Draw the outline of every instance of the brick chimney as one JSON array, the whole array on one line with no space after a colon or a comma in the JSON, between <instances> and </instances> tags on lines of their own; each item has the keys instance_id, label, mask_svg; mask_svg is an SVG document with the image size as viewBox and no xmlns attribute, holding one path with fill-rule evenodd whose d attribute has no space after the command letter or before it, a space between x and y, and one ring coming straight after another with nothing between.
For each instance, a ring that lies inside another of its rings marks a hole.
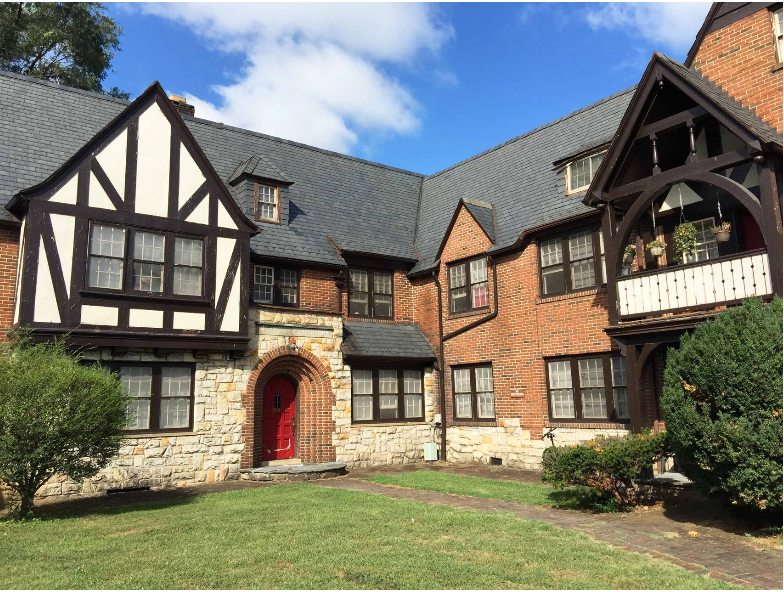
<instances>
[{"instance_id":1,"label":"brick chimney","mask_svg":"<svg viewBox=\"0 0 784 592\"><path fill-rule=\"evenodd\" d=\"M174 107L179 113L187 115L194 116L195 114L195 106L187 104L186 98L176 95L171 95L169 99Z\"/></svg>"}]
</instances>

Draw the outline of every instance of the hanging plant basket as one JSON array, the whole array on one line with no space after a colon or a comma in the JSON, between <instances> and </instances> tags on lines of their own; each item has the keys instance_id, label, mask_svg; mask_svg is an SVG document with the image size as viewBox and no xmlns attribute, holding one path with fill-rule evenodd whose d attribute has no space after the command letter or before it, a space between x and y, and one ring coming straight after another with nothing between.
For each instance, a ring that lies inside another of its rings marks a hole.
<instances>
[{"instance_id":1,"label":"hanging plant basket","mask_svg":"<svg viewBox=\"0 0 784 592\"><path fill-rule=\"evenodd\" d=\"M716 226L711 229L715 236L717 242L721 243L729 241L731 233L731 224L728 222L723 222Z\"/></svg>"},{"instance_id":2,"label":"hanging plant basket","mask_svg":"<svg viewBox=\"0 0 784 592\"><path fill-rule=\"evenodd\" d=\"M652 256L657 257L657 258L662 256L666 247L666 243L658 240L654 240L646 246Z\"/></svg>"},{"instance_id":3,"label":"hanging plant basket","mask_svg":"<svg viewBox=\"0 0 784 592\"><path fill-rule=\"evenodd\" d=\"M674 249L680 260L684 255L688 255L696 253L697 247L697 239L696 241L697 230L695 226L689 222L685 222L678 225L673 232L673 237Z\"/></svg>"},{"instance_id":4,"label":"hanging plant basket","mask_svg":"<svg viewBox=\"0 0 784 592\"><path fill-rule=\"evenodd\" d=\"M631 264L636 256L636 250L633 246L629 245L624 248L623 262L626 264Z\"/></svg>"}]
</instances>

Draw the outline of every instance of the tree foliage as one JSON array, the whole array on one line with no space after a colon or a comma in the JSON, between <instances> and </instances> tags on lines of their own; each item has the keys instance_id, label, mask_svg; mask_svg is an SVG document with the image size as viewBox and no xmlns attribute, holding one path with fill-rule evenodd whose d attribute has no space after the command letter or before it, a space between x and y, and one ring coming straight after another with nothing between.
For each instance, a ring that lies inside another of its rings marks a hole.
<instances>
[{"instance_id":1,"label":"tree foliage","mask_svg":"<svg viewBox=\"0 0 784 592\"><path fill-rule=\"evenodd\" d=\"M727 497L733 504L760 509L782 508L782 301L779 297L767 305L756 297L745 301L742 306L729 309L718 315L715 320L698 325L693 334L681 337L680 348L668 351L662 402L666 425L679 467L704 493Z\"/></svg>"},{"instance_id":2,"label":"tree foliage","mask_svg":"<svg viewBox=\"0 0 784 592\"><path fill-rule=\"evenodd\" d=\"M102 85L110 69L112 58L119 49L119 37L123 31L106 13L106 8L100 3L61 3L5 2L0 4L0 69L126 99L130 96L116 87L104 89Z\"/></svg>"},{"instance_id":3,"label":"tree foliage","mask_svg":"<svg viewBox=\"0 0 784 592\"><path fill-rule=\"evenodd\" d=\"M123 439L123 430L127 424L128 397L116 377L98 364L83 364L79 354L69 353L62 341L34 344L23 338L15 342L0 345L0 480L17 492L21 500L19 514L25 519L32 511L34 494L52 475L61 474L78 481L93 476L115 456Z\"/></svg>"},{"instance_id":4,"label":"tree foliage","mask_svg":"<svg viewBox=\"0 0 784 592\"><path fill-rule=\"evenodd\" d=\"M544 450L542 468L542 480L558 487L577 485L592 487L604 495L613 498L622 509L637 504L635 480L641 477L666 451L666 436L663 432L655 433L645 431L641 434L634 434L623 437L612 437L600 436L584 445L572 446L553 446Z\"/></svg>"}]
</instances>

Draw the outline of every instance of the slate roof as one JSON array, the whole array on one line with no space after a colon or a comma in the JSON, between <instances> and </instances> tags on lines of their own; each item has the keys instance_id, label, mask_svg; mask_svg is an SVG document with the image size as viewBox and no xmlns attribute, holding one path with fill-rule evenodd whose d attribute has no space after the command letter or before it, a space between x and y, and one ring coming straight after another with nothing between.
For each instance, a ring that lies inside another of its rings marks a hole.
<instances>
[{"instance_id":1,"label":"slate roof","mask_svg":"<svg viewBox=\"0 0 784 592\"><path fill-rule=\"evenodd\" d=\"M733 118L752 132L762 141L782 145L782 135L761 119L752 111L748 108L743 106L725 91L695 70L688 68L676 61L656 51L656 56L660 58L664 64L672 69L688 83Z\"/></svg>"},{"instance_id":2,"label":"slate roof","mask_svg":"<svg viewBox=\"0 0 784 592\"><path fill-rule=\"evenodd\" d=\"M344 321L344 340L341 348L345 356L376 358L400 358L426 360L435 360L436 356L431 346L416 324L404 323L387 323L355 321Z\"/></svg>"},{"instance_id":3,"label":"slate roof","mask_svg":"<svg viewBox=\"0 0 784 592\"><path fill-rule=\"evenodd\" d=\"M424 180L416 245L421 259L411 272L423 271L434 266L436 253L459 200L468 196L494 204L496 218L496 241L490 252L512 245L523 231L594 210L581 203L582 193L566 197L564 173L551 170L553 162L590 142L614 133L633 94L633 87L617 93L448 168Z\"/></svg>"},{"instance_id":4,"label":"slate roof","mask_svg":"<svg viewBox=\"0 0 784 592\"><path fill-rule=\"evenodd\" d=\"M464 197L463 202L465 206L491 240L495 243L495 232L493 216L493 208L492 204Z\"/></svg>"},{"instance_id":5,"label":"slate roof","mask_svg":"<svg viewBox=\"0 0 784 592\"><path fill-rule=\"evenodd\" d=\"M244 174L283 182L284 183L293 183L285 174L261 154L254 154L245 161L241 163L227 181L230 185Z\"/></svg>"}]
</instances>

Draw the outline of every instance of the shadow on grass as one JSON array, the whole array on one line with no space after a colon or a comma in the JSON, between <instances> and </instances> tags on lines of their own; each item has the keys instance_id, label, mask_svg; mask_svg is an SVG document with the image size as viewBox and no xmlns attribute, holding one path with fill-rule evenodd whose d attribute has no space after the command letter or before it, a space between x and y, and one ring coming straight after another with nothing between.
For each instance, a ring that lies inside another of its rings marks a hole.
<instances>
[{"instance_id":1,"label":"shadow on grass","mask_svg":"<svg viewBox=\"0 0 784 592\"><path fill-rule=\"evenodd\" d=\"M619 508L615 500L601 494L592 488L579 486L553 490L548 496L551 501L554 508L561 509L584 510L599 513L618 512Z\"/></svg>"}]
</instances>

